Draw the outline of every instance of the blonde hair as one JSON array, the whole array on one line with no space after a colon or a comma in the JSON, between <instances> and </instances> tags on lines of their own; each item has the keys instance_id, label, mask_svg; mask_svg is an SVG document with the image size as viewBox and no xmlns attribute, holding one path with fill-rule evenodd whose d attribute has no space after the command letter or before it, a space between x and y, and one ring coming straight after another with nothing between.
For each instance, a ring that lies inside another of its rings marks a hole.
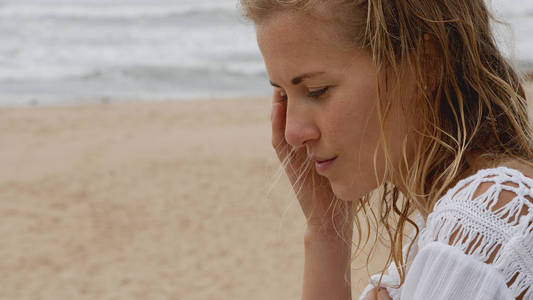
<instances>
[{"instance_id":1,"label":"blonde hair","mask_svg":"<svg viewBox=\"0 0 533 300\"><path fill-rule=\"evenodd\" d=\"M282 11L304 13L321 20L329 20L339 25L344 40L352 47L370 52L379 76L385 76L386 84L376 78L378 85L377 103L381 134L374 156L374 167L379 147L383 147L385 155L385 179L394 176L407 188L407 195L402 195L397 188L386 182L378 183L382 188L373 192L381 196L377 216L370 205L370 194L365 196L354 208L354 221L359 237L363 235L362 224L366 224L370 233L370 218L387 232L390 252L382 274L393 261L396 265L403 284L406 275L405 264L402 254L404 229L407 222L416 228L416 238L419 229L411 218L413 212L419 211L425 219L432 210L437 200L464 175L469 168L465 155L476 151L493 165L508 159L515 159L533 167L532 139L524 90L521 84L521 78L497 48L491 29L490 21L495 20L488 10L483 0L458 0L436 1L408 0L240 0L245 16L257 24ZM421 96L403 110L405 114L416 114L417 124L412 129L414 136L414 154L408 157L404 143L402 166L406 169L396 175L389 169L392 164L385 133L386 123L392 101L386 96L401 92L401 81L408 72L414 72ZM301 179L307 171L308 164L301 171ZM360 238L356 250L362 247ZM282 168L289 162L283 161Z\"/></svg>"}]
</instances>

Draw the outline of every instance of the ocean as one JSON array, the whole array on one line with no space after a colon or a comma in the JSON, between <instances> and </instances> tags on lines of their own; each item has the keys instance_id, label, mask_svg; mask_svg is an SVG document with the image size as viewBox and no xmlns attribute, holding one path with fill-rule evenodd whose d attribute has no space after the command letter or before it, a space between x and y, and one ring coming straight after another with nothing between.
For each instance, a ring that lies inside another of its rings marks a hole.
<instances>
[{"instance_id":1,"label":"ocean","mask_svg":"<svg viewBox=\"0 0 533 300\"><path fill-rule=\"evenodd\" d=\"M237 0L0 0L0 106L67 104L81 104L99 102L148 101L196 99L218 99L269 95L271 89L260 53L256 44L254 28L240 16ZM511 28L499 28L501 43L505 53L516 60L520 67L533 69L533 1L515 0L489 0L500 18L510 22Z\"/></svg>"}]
</instances>

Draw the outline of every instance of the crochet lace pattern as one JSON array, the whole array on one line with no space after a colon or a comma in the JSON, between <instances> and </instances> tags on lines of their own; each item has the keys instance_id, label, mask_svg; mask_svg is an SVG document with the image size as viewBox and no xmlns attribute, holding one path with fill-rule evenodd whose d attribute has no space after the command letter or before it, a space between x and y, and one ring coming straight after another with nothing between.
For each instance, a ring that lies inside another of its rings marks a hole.
<instances>
[{"instance_id":1,"label":"crochet lace pattern","mask_svg":"<svg viewBox=\"0 0 533 300\"><path fill-rule=\"evenodd\" d=\"M475 174L460 181L443 196L437 202L432 213L428 216L425 226L420 233L418 243L418 249L422 249L427 244L437 241L456 247L465 253L485 263L492 257L491 265L503 275L515 298L525 292L525 299L533 299L533 201L533 179L525 176L520 171L504 167L498 167L489 169L482 169ZM513 199L501 207L495 207L503 191ZM481 184L489 188L485 191L478 189ZM456 234L455 239L451 240L452 234ZM481 194L475 196L476 192Z\"/></svg>"}]
</instances>

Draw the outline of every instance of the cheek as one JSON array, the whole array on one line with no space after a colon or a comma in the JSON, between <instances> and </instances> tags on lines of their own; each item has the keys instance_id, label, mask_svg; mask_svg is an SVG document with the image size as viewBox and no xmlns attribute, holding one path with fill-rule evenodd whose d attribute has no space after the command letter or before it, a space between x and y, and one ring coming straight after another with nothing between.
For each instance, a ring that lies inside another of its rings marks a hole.
<instances>
[{"instance_id":1,"label":"cheek","mask_svg":"<svg viewBox=\"0 0 533 300\"><path fill-rule=\"evenodd\" d=\"M335 117L331 118L330 129L332 135L334 136L337 143L347 150L356 154L361 154L366 160L368 147L373 149L379 136L379 130L376 112L370 104L367 98L363 101L346 101L336 109Z\"/></svg>"},{"instance_id":2,"label":"cheek","mask_svg":"<svg viewBox=\"0 0 533 300\"><path fill-rule=\"evenodd\" d=\"M359 197L363 195L376 187L373 158L375 149L380 136L377 115L372 104L373 99L362 99L340 105L335 111L335 116L331 118L329 130L337 151L338 155L342 156L342 165L334 178L332 178L332 187L338 196L342 195L341 199L347 199L354 196ZM379 163L383 160L378 157L377 166L379 173L383 166Z\"/></svg>"}]
</instances>

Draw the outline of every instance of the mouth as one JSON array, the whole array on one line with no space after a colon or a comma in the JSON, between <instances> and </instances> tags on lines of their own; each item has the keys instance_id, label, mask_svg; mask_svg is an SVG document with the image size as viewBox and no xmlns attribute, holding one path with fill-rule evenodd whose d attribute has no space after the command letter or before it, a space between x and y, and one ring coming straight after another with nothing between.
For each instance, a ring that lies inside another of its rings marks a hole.
<instances>
[{"instance_id":1,"label":"mouth","mask_svg":"<svg viewBox=\"0 0 533 300\"><path fill-rule=\"evenodd\" d=\"M337 157L333 157L335 158L319 161L315 161L315 165L317 172L322 173L324 172L333 164Z\"/></svg>"},{"instance_id":2,"label":"mouth","mask_svg":"<svg viewBox=\"0 0 533 300\"><path fill-rule=\"evenodd\" d=\"M315 161L318 163L322 163L334 160L335 159L337 158L335 157L333 158L319 161Z\"/></svg>"}]
</instances>

